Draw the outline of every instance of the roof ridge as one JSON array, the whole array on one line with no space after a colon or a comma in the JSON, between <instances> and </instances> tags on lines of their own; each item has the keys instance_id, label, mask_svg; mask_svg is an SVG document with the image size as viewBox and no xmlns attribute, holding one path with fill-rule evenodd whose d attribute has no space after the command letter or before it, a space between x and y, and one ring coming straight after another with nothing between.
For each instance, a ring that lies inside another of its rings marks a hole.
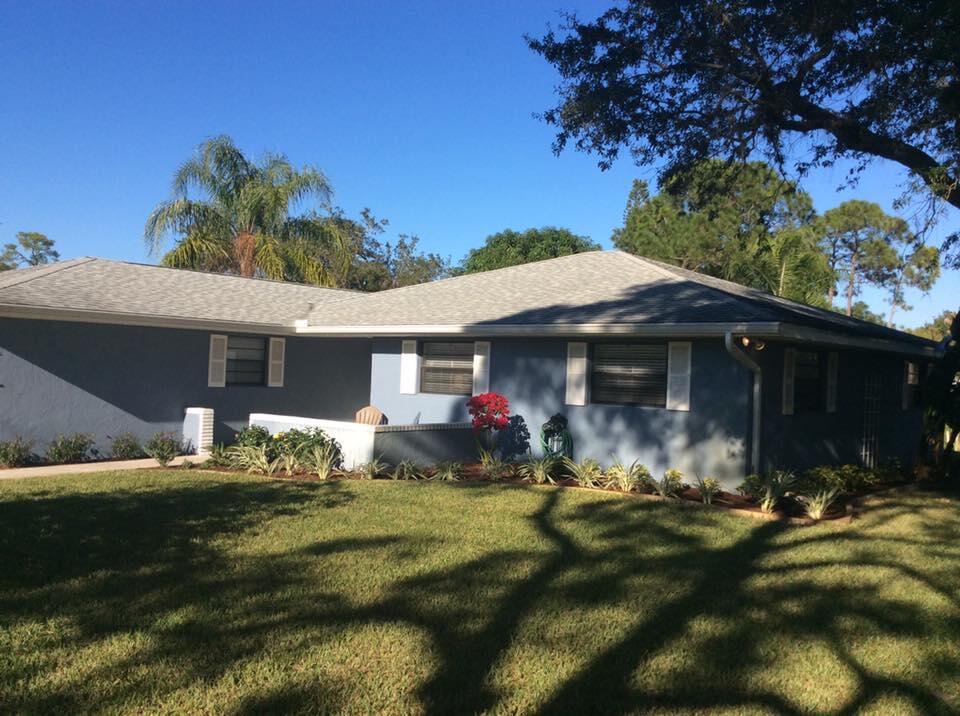
<instances>
[{"instance_id":1,"label":"roof ridge","mask_svg":"<svg viewBox=\"0 0 960 716\"><path fill-rule=\"evenodd\" d=\"M98 260L96 257L85 256L51 264L38 266L33 266L22 269L27 275L22 275L20 281L13 281L0 285L0 291L24 284L42 277L49 276L88 263Z\"/></svg>"}]
</instances>

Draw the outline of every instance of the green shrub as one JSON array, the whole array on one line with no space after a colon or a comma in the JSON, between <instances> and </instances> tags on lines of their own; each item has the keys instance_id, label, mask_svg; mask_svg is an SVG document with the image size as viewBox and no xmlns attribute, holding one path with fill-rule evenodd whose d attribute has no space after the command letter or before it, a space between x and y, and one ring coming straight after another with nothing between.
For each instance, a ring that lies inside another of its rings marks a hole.
<instances>
[{"instance_id":1,"label":"green shrub","mask_svg":"<svg viewBox=\"0 0 960 716\"><path fill-rule=\"evenodd\" d=\"M807 471L803 476L802 483L804 492L811 493L826 489L835 488L841 492L857 492L887 482L894 482L903 478L902 470L897 463L889 463L883 467L872 470L852 464L836 466L823 465Z\"/></svg>"},{"instance_id":2,"label":"green shrub","mask_svg":"<svg viewBox=\"0 0 960 716\"><path fill-rule=\"evenodd\" d=\"M268 458L272 460L278 456L279 451L273 438L265 427L254 425L248 425L243 427L235 434L234 447L249 448L254 448L265 447Z\"/></svg>"},{"instance_id":3,"label":"green shrub","mask_svg":"<svg viewBox=\"0 0 960 716\"><path fill-rule=\"evenodd\" d=\"M88 459L95 441L94 435L79 433L69 436L59 435L49 444L46 455L47 460L54 464L66 464L79 463Z\"/></svg>"},{"instance_id":4,"label":"green shrub","mask_svg":"<svg viewBox=\"0 0 960 716\"><path fill-rule=\"evenodd\" d=\"M183 452L183 445L181 437L169 432L158 432L149 439L144 446L144 450L148 456L154 458L162 467L168 465L175 457Z\"/></svg>"},{"instance_id":5,"label":"green shrub","mask_svg":"<svg viewBox=\"0 0 960 716\"><path fill-rule=\"evenodd\" d=\"M522 478L536 484L545 484L543 483L555 484L554 475L557 467L558 459L549 455L542 458L530 458L518 467L518 475Z\"/></svg>"},{"instance_id":6,"label":"green shrub","mask_svg":"<svg viewBox=\"0 0 960 716\"><path fill-rule=\"evenodd\" d=\"M366 463L364 463L356 468L357 475L362 479L366 479L373 480L387 473L388 465L376 457Z\"/></svg>"},{"instance_id":7,"label":"green shrub","mask_svg":"<svg viewBox=\"0 0 960 716\"><path fill-rule=\"evenodd\" d=\"M229 467L233 466L229 450L223 443L215 443L210 446L208 453L209 457L205 464L212 467Z\"/></svg>"},{"instance_id":8,"label":"green shrub","mask_svg":"<svg viewBox=\"0 0 960 716\"><path fill-rule=\"evenodd\" d=\"M268 475L273 473L277 461L271 459L266 445L234 445L226 450L230 466L252 473L256 473Z\"/></svg>"},{"instance_id":9,"label":"green shrub","mask_svg":"<svg viewBox=\"0 0 960 716\"><path fill-rule=\"evenodd\" d=\"M585 458L578 462L568 458L563 458L563 465L568 475L573 478L580 487L597 487L601 484L602 470L598 461L593 458Z\"/></svg>"},{"instance_id":10,"label":"green shrub","mask_svg":"<svg viewBox=\"0 0 960 716\"><path fill-rule=\"evenodd\" d=\"M300 455L312 453L316 447L331 446L337 456L342 456L342 449L338 442L318 427L309 427L304 429L292 428L284 432L278 433L273 436L273 445L280 455ZM342 463L342 457L340 457L335 467L340 467Z\"/></svg>"},{"instance_id":11,"label":"green shrub","mask_svg":"<svg viewBox=\"0 0 960 716\"><path fill-rule=\"evenodd\" d=\"M631 465L625 465L617 459L606 472L604 482L606 487L628 492L638 490L651 481L651 475L648 468L635 460Z\"/></svg>"},{"instance_id":12,"label":"green shrub","mask_svg":"<svg viewBox=\"0 0 960 716\"><path fill-rule=\"evenodd\" d=\"M19 435L13 439L8 441L0 441L0 467L19 467L28 464L31 460L33 456L32 452L33 442L24 440Z\"/></svg>"},{"instance_id":13,"label":"green shrub","mask_svg":"<svg viewBox=\"0 0 960 716\"><path fill-rule=\"evenodd\" d=\"M304 449L302 458L308 470L322 480L328 480L342 464L342 457L339 446L335 441L316 441L310 443L308 447Z\"/></svg>"},{"instance_id":14,"label":"green shrub","mask_svg":"<svg viewBox=\"0 0 960 716\"><path fill-rule=\"evenodd\" d=\"M667 469L660 480L653 482L653 487L656 494L666 498L674 498L679 496L679 494L683 489L682 474L679 470L673 469Z\"/></svg>"},{"instance_id":15,"label":"green shrub","mask_svg":"<svg viewBox=\"0 0 960 716\"><path fill-rule=\"evenodd\" d=\"M747 476L741 484L737 487L737 491L742 495L753 500L759 500L763 490L764 477L758 474L752 474Z\"/></svg>"},{"instance_id":16,"label":"green shrub","mask_svg":"<svg viewBox=\"0 0 960 716\"><path fill-rule=\"evenodd\" d=\"M777 508L784 497L799 484L794 472L782 470L772 470L763 478L759 499L759 505L762 511L768 513L772 512Z\"/></svg>"},{"instance_id":17,"label":"green shrub","mask_svg":"<svg viewBox=\"0 0 960 716\"><path fill-rule=\"evenodd\" d=\"M702 478L698 473L697 478L697 485L703 504L712 504L713 498L721 492L720 482L716 479L711 477Z\"/></svg>"},{"instance_id":18,"label":"green shrub","mask_svg":"<svg viewBox=\"0 0 960 716\"><path fill-rule=\"evenodd\" d=\"M830 506L834 503L841 491L836 487L823 488L812 495L801 495L797 496L798 501L802 504L807 515L811 518L818 521L823 518Z\"/></svg>"},{"instance_id":19,"label":"green shrub","mask_svg":"<svg viewBox=\"0 0 960 716\"><path fill-rule=\"evenodd\" d=\"M463 471L463 464L457 461L446 461L437 464L432 472L430 479L440 481L459 481Z\"/></svg>"},{"instance_id":20,"label":"green shrub","mask_svg":"<svg viewBox=\"0 0 960 716\"><path fill-rule=\"evenodd\" d=\"M274 461L273 472L284 472L288 475L294 475L302 470L302 465L296 454L282 454Z\"/></svg>"},{"instance_id":21,"label":"green shrub","mask_svg":"<svg viewBox=\"0 0 960 716\"><path fill-rule=\"evenodd\" d=\"M422 469L415 461L408 459L399 461L390 475L391 479L398 480L418 480L423 478L424 474Z\"/></svg>"},{"instance_id":22,"label":"green shrub","mask_svg":"<svg viewBox=\"0 0 960 716\"><path fill-rule=\"evenodd\" d=\"M478 450L479 452L481 471L482 475L487 479L493 481L497 481L508 475L510 466L492 451L479 446Z\"/></svg>"},{"instance_id":23,"label":"green shrub","mask_svg":"<svg viewBox=\"0 0 960 716\"><path fill-rule=\"evenodd\" d=\"M111 457L121 460L130 460L142 458L145 453L136 436L129 432L118 434L113 440L111 447Z\"/></svg>"}]
</instances>

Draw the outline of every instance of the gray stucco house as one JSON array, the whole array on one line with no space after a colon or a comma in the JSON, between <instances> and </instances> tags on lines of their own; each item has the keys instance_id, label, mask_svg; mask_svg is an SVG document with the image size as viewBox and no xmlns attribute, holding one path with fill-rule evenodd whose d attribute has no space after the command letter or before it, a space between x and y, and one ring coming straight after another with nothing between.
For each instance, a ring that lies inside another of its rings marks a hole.
<instances>
[{"instance_id":1,"label":"gray stucco house","mask_svg":"<svg viewBox=\"0 0 960 716\"><path fill-rule=\"evenodd\" d=\"M0 274L0 440L22 435L42 445L58 433L93 432L103 444L122 431L145 435L181 427L188 406L214 409L214 439L225 440L255 413L351 421L357 409L372 403L384 412L392 425L465 422L467 396L490 390L505 394L533 432L555 412L567 415L577 456L641 461L657 474L668 467L717 476L729 484L749 472L773 466L800 468L822 463L875 463L894 458L911 463L921 435L920 385L938 345L908 334L774 297L752 289L617 251L593 252L370 294L88 258ZM423 445L421 459L431 459L429 444Z\"/></svg>"}]
</instances>

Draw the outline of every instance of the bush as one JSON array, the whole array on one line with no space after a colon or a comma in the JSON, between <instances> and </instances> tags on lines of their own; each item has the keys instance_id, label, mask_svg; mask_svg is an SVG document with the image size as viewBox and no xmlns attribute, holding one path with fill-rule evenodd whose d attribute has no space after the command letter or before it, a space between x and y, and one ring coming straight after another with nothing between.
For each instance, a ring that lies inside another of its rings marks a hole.
<instances>
[{"instance_id":1,"label":"bush","mask_svg":"<svg viewBox=\"0 0 960 716\"><path fill-rule=\"evenodd\" d=\"M257 448L264 447L270 459L275 459L277 456L277 447L274 440L267 429L261 426L253 425L248 425L243 427L235 434L234 447L249 448Z\"/></svg>"},{"instance_id":2,"label":"bush","mask_svg":"<svg viewBox=\"0 0 960 716\"><path fill-rule=\"evenodd\" d=\"M19 467L25 465L30 462L33 456L32 451L33 443L30 441L25 441L19 435L12 440L8 441L0 441L0 467Z\"/></svg>"},{"instance_id":3,"label":"bush","mask_svg":"<svg viewBox=\"0 0 960 716\"><path fill-rule=\"evenodd\" d=\"M762 481L762 487L759 497L759 505L762 512L769 513L774 511L788 492L792 491L798 484L795 474L791 471L777 470L771 470Z\"/></svg>"},{"instance_id":4,"label":"bush","mask_svg":"<svg viewBox=\"0 0 960 716\"><path fill-rule=\"evenodd\" d=\"M704 478L697 474L697 485L703 504L711 504L714 497L719 494L721 490L719 481L715 478L709 477Z\"/></svg>"},{"instance_id":5,"label":"bush","mask_svg":"<svg viewBox=\"0 0 960 716\"><path fill-rule=\"evenodd\" d=\"M342 465L342 457L339 444L335 441L329 440L325 442L321 441L310 442L308 447L303 448L303 457L304 463L308 470L323 480L329 479Z\"/></svg>"},{"instance_id":6,"label":"bush","mask_svg":"<svg viewBox=\"0 0 960 716\"><path fill-rule=\"evenodd\" d=\"M797 498L804 508L807 515L811 518L820 521L841 492L836 486L830 488L824 488L810 496L798 496Z\"/></svg>"},{"instance_id":7,"label":"bush","mask_svg":"<svg viewBox=\"0 0 960 716\"><path fill-rule=\"evenodd\" d=\"M181 437L172 433L166 432L158 432L151 437L147 442L144 447L146 454L157 461L160 465L164 467L170 463L173 459L183 451L183 446Z\"/></svg>"},{"instance_id":8,"label":"bush","mask_svg":"<svg viewBox=\"0 0 960 716\"><path fill-rule=\"evenodd\" d=\"M418 480L423 478L424 474L422 468L413 460L406 459L399 462L390 475L391 479L398 480Z\"/></svg>"},{"instance_id":9,"label":"bush","mask_svg":"<svg viewBox=\"0 0 960 716\"><path fill-rule=\"evenodd\" d=\"M547 456L542 458L531 458L527 461L519 466L518 473L520 477L536 484L542 484L546 483L555 484L554 474L556 470L558 459L551 456Z\"/></svg>"},{"instance_id":10,"label":"bush","mask_svg":"<svg viewBox=\"0 0 960 716\"><path fill-rule=\"evenodd\" d=\"M205 464L212 467L228 467L233 466L231 458L230 449L226 447L223 443L216 443L211 445L208 453L209 457Z\"/></svg>"},{"instance_id":11,"label":"bush","mask_svg":"<svg viewBox=\"0 0 960 716\"><path fill-rule=\"evenodd\" d=\"M387 472L388 465L376 457L366 463L364 463L356 468L356 472L361 479L375 479L383 475Z\"/></svg>"},{"instance_id":12,"label":"bush","mask_svg":"<svg viewBox=\"0 0 960 716\"><path fill-rule=\"evenodd\" d=\"M342 449L337 441L325 433L322 429L315 427L310 427L305 429L295 428L273 435L273 446L280 455L292 455L301 456L305 454L310 454L318 447L325 448L329 445L339 460L335 466L339 468L342 463Z\"/></svg>"},{"instance_id":13,"label":"bush","mask_svg":"<svg viewBox=\"0 0 960 716\"><path fill-rule=\"evenodd\" d=\"M669 498L678 497L680 492L683 490L682 474L679 470L673 469L667 469L660 481L653 481L654 492L662 497Z\"/></svg>"},{"instance_id":14,"label":"bush","mask_svg":"<svg viewBox=\"0 0 960 716\"><path fill-rule=\"evenodd\" d=\"M60 435L49 444L46 455L47 460L54 464L69 464L82 462L88 459L95 441L94 435L79 433L70 436Z\"/></svg>"},{"instance_id":15,"label":"bush","mask_svg":"<svg viewBox=\"0 0 960 716\"><path fill-rule=\"evenodd\" d=\"M144 451L139 442L136 436L131 433L127 432L116 436L112 441L111 450L111 457L122 460L130 460L144 457Z\"/></svg>"},{"instance_id":16,"label":"bush","mask_svg":"<svg viewBox=\"0 0 960 716\"><path fill-rule=\"evenodd\" d=\"M437 464L432 473L430 479L440 481L459 481L463 471L463 464L457 461L446 461Z\"/></svg>"},{"instance_id":17,"label":"bush","mask_svg":"<svg viewBox=\"0 0 960 716\"><path fill-rule=\"evenodd\" d=\"M602 470L598 461L592 458L586 458L578 462L574 461L569 458L564 458L563 463L566 470L570 477L574 479L580 487L599 487L602 476Z\"/></svg>"},{"instance_id":18,"label":"bush","mask_svg":"<svg viewBox=\"0 0 960 716\"><path fill-rule=\"evenodd\" d=\"M651 482L651 476L648 468L636 461L626 466L617 459L606 472L604 483L606 487L628 492L638 490Z\"/></svg>"},{"instance_id":19,"label":"bush","mask_svg":"<svg viewBox=\"0 0 960 716\"><path fill-rule=\"evenodd\" d=\"M752 500L759 500L763 490L763 486L764 478L758 474L751 474L737 487L737 491L742 495Z\"/></svg>"},{"instance_id":20,"label":"bush","mask_svg":"<svg viewBox=\"0 0 960 716\"><path fill-rule=\"evenodd\" d=\"M897 466L880 468L873 470L850 464L836 466L819 466L808 471L804 474L802 482L804 492L813 493L821 490L834 488L842 492L854 492L866 489L885 482L891 482L903 477Z\"/></svg>"},{"instance_id":21,"label":"bush","mask_svg":"<svg viewBox=\"0 0 960 716\"><path fill-rule=\"evenodd\" d=\"M278 461L271 459L266 445L232 445L226 452L227 458L231 467L237 468L251 473L270 474L279 466Z\"/></svg>"}]
</instances>

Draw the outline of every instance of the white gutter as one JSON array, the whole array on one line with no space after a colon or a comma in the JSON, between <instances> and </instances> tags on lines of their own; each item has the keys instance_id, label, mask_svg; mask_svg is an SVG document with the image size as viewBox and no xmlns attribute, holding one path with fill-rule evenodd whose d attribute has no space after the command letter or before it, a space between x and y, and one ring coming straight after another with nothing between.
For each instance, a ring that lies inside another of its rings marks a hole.
<instances>
[{"instance_id":1,"label":"white gutter","mask_svg":"<svg viewBox=\"0 0 960 716\"><path fill-rule=\"evenodd\" d=\"M753 375L753 393L752 400L753 404L751 449L750 472L760 472L760 452L762 405L762 374L760 366L753 359L737 346L732 332L727 332L724 337L725 348L732 357L751 371Z\"/></svg>"}]
</instances>

